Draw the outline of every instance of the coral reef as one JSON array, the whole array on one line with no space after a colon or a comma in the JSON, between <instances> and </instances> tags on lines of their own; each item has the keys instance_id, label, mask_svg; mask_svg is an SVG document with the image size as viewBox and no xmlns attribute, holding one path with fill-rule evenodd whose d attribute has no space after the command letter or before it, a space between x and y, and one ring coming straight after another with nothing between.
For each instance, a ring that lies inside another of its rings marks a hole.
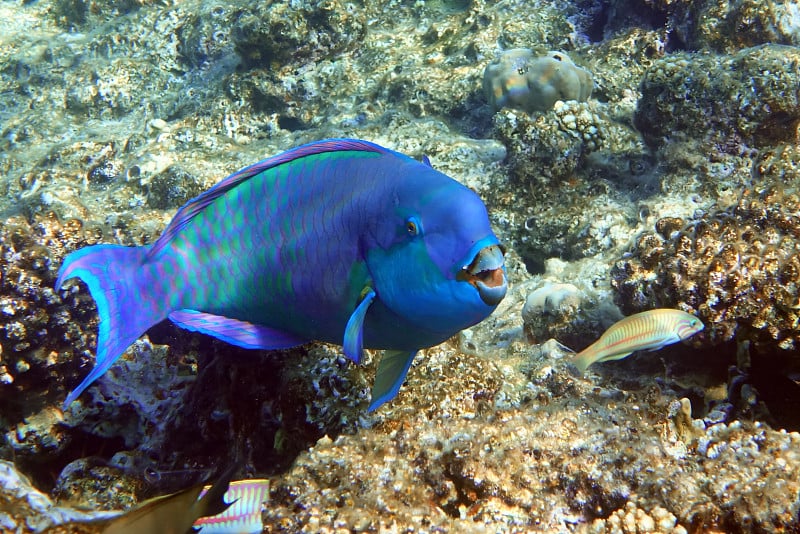
<instances>
[{"instance_id":1,"label":"coral reef","mask_svg":"<svg viewBox=\"0 0 800 534\"><path fill-rule=\"evenodd\" d=\"M18 475L17 468L65 503L119 507L192 484L222 462L237 458L246 474L270 477L272 489L268 531L379 530L669 532L789 530L797 527L799 487L798 435L772 428L798 429L796 382L795 269L798 98L797 48L764 43L797 44L798 11L794 2L647 0L542 3L439 0L356 3L295 0L254 4L192 0L168 5L148 0L57 0L2 4L0 13L0 456L15 463L0 462L0 530L37 532L77 512L57 506ZM79 283L53 292L53 277L65 253L91 243L151 243L181 203L237 169L303 142L336 135L365 138L430 162L482 194L506 247L511 291L492 318L418 357L398 400L371 415L363 412L376 358L361 368L344 361L337 347L316 344L285 351L244 351L164 324L156 327L66 413L59 408L64 392L79 381L93 355L96 327L93 303ZM592 371L584 381L570 374L561 342L580 350L619 317L611 292L626 313L664 304L697 312L707 323L700 345L736 338L711 351L676 345L651 358L633 358ZM561 100L542 112L489 108L481 84L486 67L503 51L525 47L540 55L558 49L591 72L596 88L587 102ZM756 189L738 201L745 184Z\"/></svg>"},{"instance_id":2,"label":"coral reef","mask_svg":"<svg viewBox=\"0 0 800 534\"><path fill-rule=\"evenodd\" d=\"M782 142L792 142L797 140L800 117L800 48L771 44L742 50L734 54L721 56L701 53L674 54L657 61L648 69L641 83L642 95L638 103L635 116L635 125L651 146L662 146L670 139L697 139L706 144L725 143L734 140L756 147L767 146Z\"/></svg>"},{"instance_id":3,"label":"coral reef","mask_svg":"<svg viewBox=\"0 0 800 534\"><path fill-rule=\"evenodd\" d=\"M88 295L67 292L62 299L53 289L56 270L66 250L99 242L102 236L98 230L75 219L62 222L52 212L34 218L32 223L19 216L13 216L0 223L0 348L0 403L6 422L18 421L19 413L26 411L20 399L43 395L57 396L59 390L56 386L48 386L48 382L72 377L94 342L94 305ZM30 452L42 451L37 446Z\"/></svg>"},{"instance_id":4,"label":"coral reef","mask_svg":"<svg viewBox=\"0 0 800 534\"><path fill-rule=\"evenodd\" d=\"M551 51L542 57L535 57L531 49L513 49L506 51L498 58L489 64L484 71L483 86L485 96L494 111L507 107L529 112L550 110L559 101L586 101L590 97L593 87L592 75L584 69L575 65L568 55L562 52Z\"/></svg>"},{"instance_id":5,"label":"coral reef","mask_svg":"<svg viewBox=\"0 0 800 534\"><path fill-rule=\"evenodd\" d=\"M615 299L626 314L657 307L675 307L697 314L708 327L695 339L714 344L735 339L750 339L758 346L785 350L796 349L800 336L798 328L798 309L800 280L798 211L800 207L800 198L795 191L767 186L759 192L747 190L736 205L687 221L674 218L662 218L656 224L656 231L640 235L630 255L615 264L612 284L617 292Z\"/></svg>"},{"instance_id":6,"label":"coral reef","mask_svg":"<svg viewBox=\"0 0 800 534\"><path fill-rule=\"evenodd\" d=\"M583 290L570 283L561 283L553 281L546 274L543 281L527 293L521 312L526 340L533 344L541 344L550 339L554 339L574 350L581 350L587 346L591 340L622 317L615 307L606 305L606 299L599 296L597 290ZM554 259L546 263L551 267L545 271L553 271Z\"/></svg>"},{"instance_id":7,"label":"coral reef","mask_svg":"<svg viewBox=\"0 0 800 534\"><path fill-rule=\"evenodd\" d=\"M55 505L50 497L36 489L26 477L17 471L12 463L4 460L0 460L0 526L4 531L15 532L50 532L54 534L65 531L59 529L57 525L76 520L84 520L94 517L103 517L95 512L88 513L62 506ZM88 531L81 529L72 529L75 533Z\"/></svg>"},{"instance_id":8,"label":"coral reef","mask_svg":"<svg viewBox=\"0 0 800 534\"><path fill-rule=\"evenodd\" d=\"M694 47L731 52L748 47L768 43L800 46L800 9L796 3L753 0L737 0L729 2L710 1L701 3L696 18L696 24L691 41Z\"/></svg>"},{"instance_id":9,"label":"coral reef","mask_svg":"<svg viewBox=\"0 0 800 534\"><path fill-rule=\"evenodd\" d=\"M271 505L264 515L269 531L334 529L340 527L362 530L387 528L391 525L417 524L429 530L483 531L489 524L494 531L509 532L531 529L546 531L589 523L595 532L613 532L616 523L634 524L630 531L685 532L695 530L735 528L744 522L756 528L789 528L795 518L800 481L789 466L797 464L799 434L774 431L758 425L720 424L705 427L702 421L691 421L696 433L680 432L668 413L664 398L645 391L640 395L628 392L617 398L611 393L576 382L561 371L551 369L532 376L525 405L505 410L479 409L475 403L497 402L503 395L500 391L466 402L464 415L448 418L449 435L443 437L437 429L443 419L399 407L376 430L333 439L325 438L299 457L293 468L272 486ZM594 420L590 414L610 408L617 414L610 419ZM761 489L777 483L781 489L767 497ZM475 391L471 376L461 384L467 393ZM740 468L745 458L749 469Z\"/></svg>"}]
</instances>

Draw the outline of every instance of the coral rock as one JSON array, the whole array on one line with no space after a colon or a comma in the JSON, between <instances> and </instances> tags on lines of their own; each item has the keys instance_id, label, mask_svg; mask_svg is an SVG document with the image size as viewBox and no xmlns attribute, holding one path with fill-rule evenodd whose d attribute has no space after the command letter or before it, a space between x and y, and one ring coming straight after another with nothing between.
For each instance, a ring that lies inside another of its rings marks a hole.
<instances>
[{"instance_id":1,"label":"coral rock","mask_svg":"<svg viewBox=\"0 0 800 534\"><path fill-rule=\"evenodd\" d=\"M687 138L717 143L737 138L752 146L762 146L795 141L800 123L800 48L790 46L766 45L743 50L733 55L720 56L695 53L671 55L655 62L647 72L641 83L641 95L635 115L635 123L650 146L662 146L668 138Z\"/></svg>"},{"instance_id":2,"label":"coral rock","mask_svg":"<svg viewBox=\"0 0 800 534\"><path fill-rule=\"evenodd\" d=\"M658 232L646 233L639 237L630 256L617 262L612 273L612 285L618 291L615 299L626 315L656 307L676 307L699 315L707 326L706 331L694 339L717 343L734 339L750 339L763 348L795 349L800 341L800 220L797 215L800 208L800 195L769 187L758 194L747 190L736 205L689 221L681 230L675 230L677 219L657 222Z\"/></svg>"},{"instance_id":3,"label":"coral rock","mask_svg":"<svg viewBox=\"0 0 800 534\"><path fill-rule=\"evenodd\" d=\"M545 57L535 57L530 49L519 48L507 51L485 68L483 86L488 102L495 111L505 106L530 112L551 110L556 102L570 100L587 101L593 88L592 74L576 65L564 52L549 52Z\"/></svg>"}]
</instances>

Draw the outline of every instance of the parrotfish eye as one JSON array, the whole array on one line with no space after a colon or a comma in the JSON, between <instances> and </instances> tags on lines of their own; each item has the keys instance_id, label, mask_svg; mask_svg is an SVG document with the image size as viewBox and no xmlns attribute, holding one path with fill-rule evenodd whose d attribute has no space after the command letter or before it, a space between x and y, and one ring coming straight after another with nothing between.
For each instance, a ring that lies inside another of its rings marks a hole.
<instances>
[{"instance_id":1,"label":"parrotfish eye","mask_svg":"<svg viewBox=\"0 0 800 534\"><path fill-rule=\"evenodd\" d=\"M415 217L411 217L406 220L406 229L407 233L411 236L417 236L420 232L420 227Z\"/></svg>"}]
</instances>

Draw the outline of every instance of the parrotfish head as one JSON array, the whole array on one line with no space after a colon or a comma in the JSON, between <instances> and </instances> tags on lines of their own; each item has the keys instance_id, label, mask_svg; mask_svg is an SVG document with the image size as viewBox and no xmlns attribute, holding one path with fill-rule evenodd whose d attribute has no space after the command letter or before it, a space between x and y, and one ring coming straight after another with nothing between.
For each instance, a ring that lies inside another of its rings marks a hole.
<instances>
[{"instance_id":1,"label":"parrotfish head","mask_svg":"<svg viewBox=\"0 0 800 534\"><path fill-rule=\"evenodd\" d=\"M385 306L408 321L428 330L440 332L447 337L482 320L493 311L506 294L507 286L502 247L491 229L485 205L474 192L448 177L428 167L417 166L413 177L402 181L393 193L390 205L385 207L386 215L380 221L378 245L367 254L367 265L374 282L377 296Z\"/></svg>"}]
</instances>

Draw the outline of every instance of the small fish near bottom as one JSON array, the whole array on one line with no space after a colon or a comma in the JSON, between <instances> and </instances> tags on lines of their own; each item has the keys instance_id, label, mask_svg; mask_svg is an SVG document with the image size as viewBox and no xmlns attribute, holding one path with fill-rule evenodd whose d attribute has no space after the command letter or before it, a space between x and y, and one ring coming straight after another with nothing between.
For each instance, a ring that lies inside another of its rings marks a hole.
<instances>
[{"instance_id":1,"label":"small fish near bottom","mask_svg":"<svg viewBox=\"0 0 800 534\"><path fill-rule=\"evenodd\" d=\"M229 481L235 467L231 467L224 472L213 485L199 484L178 492L149 499L129 510L114 517L108 517L111 512L96 512L97 518L72 521L55 526L53 530L62 531L62 527L85 525L102 534L186 534L200 532L204 534L255 534L263 531L262 509L269 497L269 481L265 479L256 479Z\"/></svg>"},{"instance_id":2,"label":"small fish near bottom","mask_svg":"<svg viewBox=\"0 0 800 534\"><path fill-rule=\"evenodd\" d=\"M598 362L611 361L625 358L636 351L643 350L655 351L691 337L704 329L704 325L700 319L681 310L660 308L631 315L615 323L604 332L598 340L572 358L571 363L583 374L590 365Z\"/></svg>"},{"instance_id":3,"label":"small fish near bottom","mask_svg":"<svg viewBox=\"0 0 800 534\"><path fill-rule=\"evenodd\" d=\"M378 368L369 409L374 410L397 395L417 351L440 343L486 318L506 295L507 285L503 249L491 228L485 205L475 192L423 162L366 141L350 139L331 139L300 146L235 172L179 209L167 228L151 246L129 247L111 244L91 246L69 253L61 266L56 284L58 290L70 277L82 280L95 300L100 318L95 367L65 399L65 408L106 371L133 342L153 326L167 318L182 328L207 334L237 346L253 349L285 349L315 340L341 344L346 357L359 364L363 348L386 349Z\"/></svg>"}]
</instances>

